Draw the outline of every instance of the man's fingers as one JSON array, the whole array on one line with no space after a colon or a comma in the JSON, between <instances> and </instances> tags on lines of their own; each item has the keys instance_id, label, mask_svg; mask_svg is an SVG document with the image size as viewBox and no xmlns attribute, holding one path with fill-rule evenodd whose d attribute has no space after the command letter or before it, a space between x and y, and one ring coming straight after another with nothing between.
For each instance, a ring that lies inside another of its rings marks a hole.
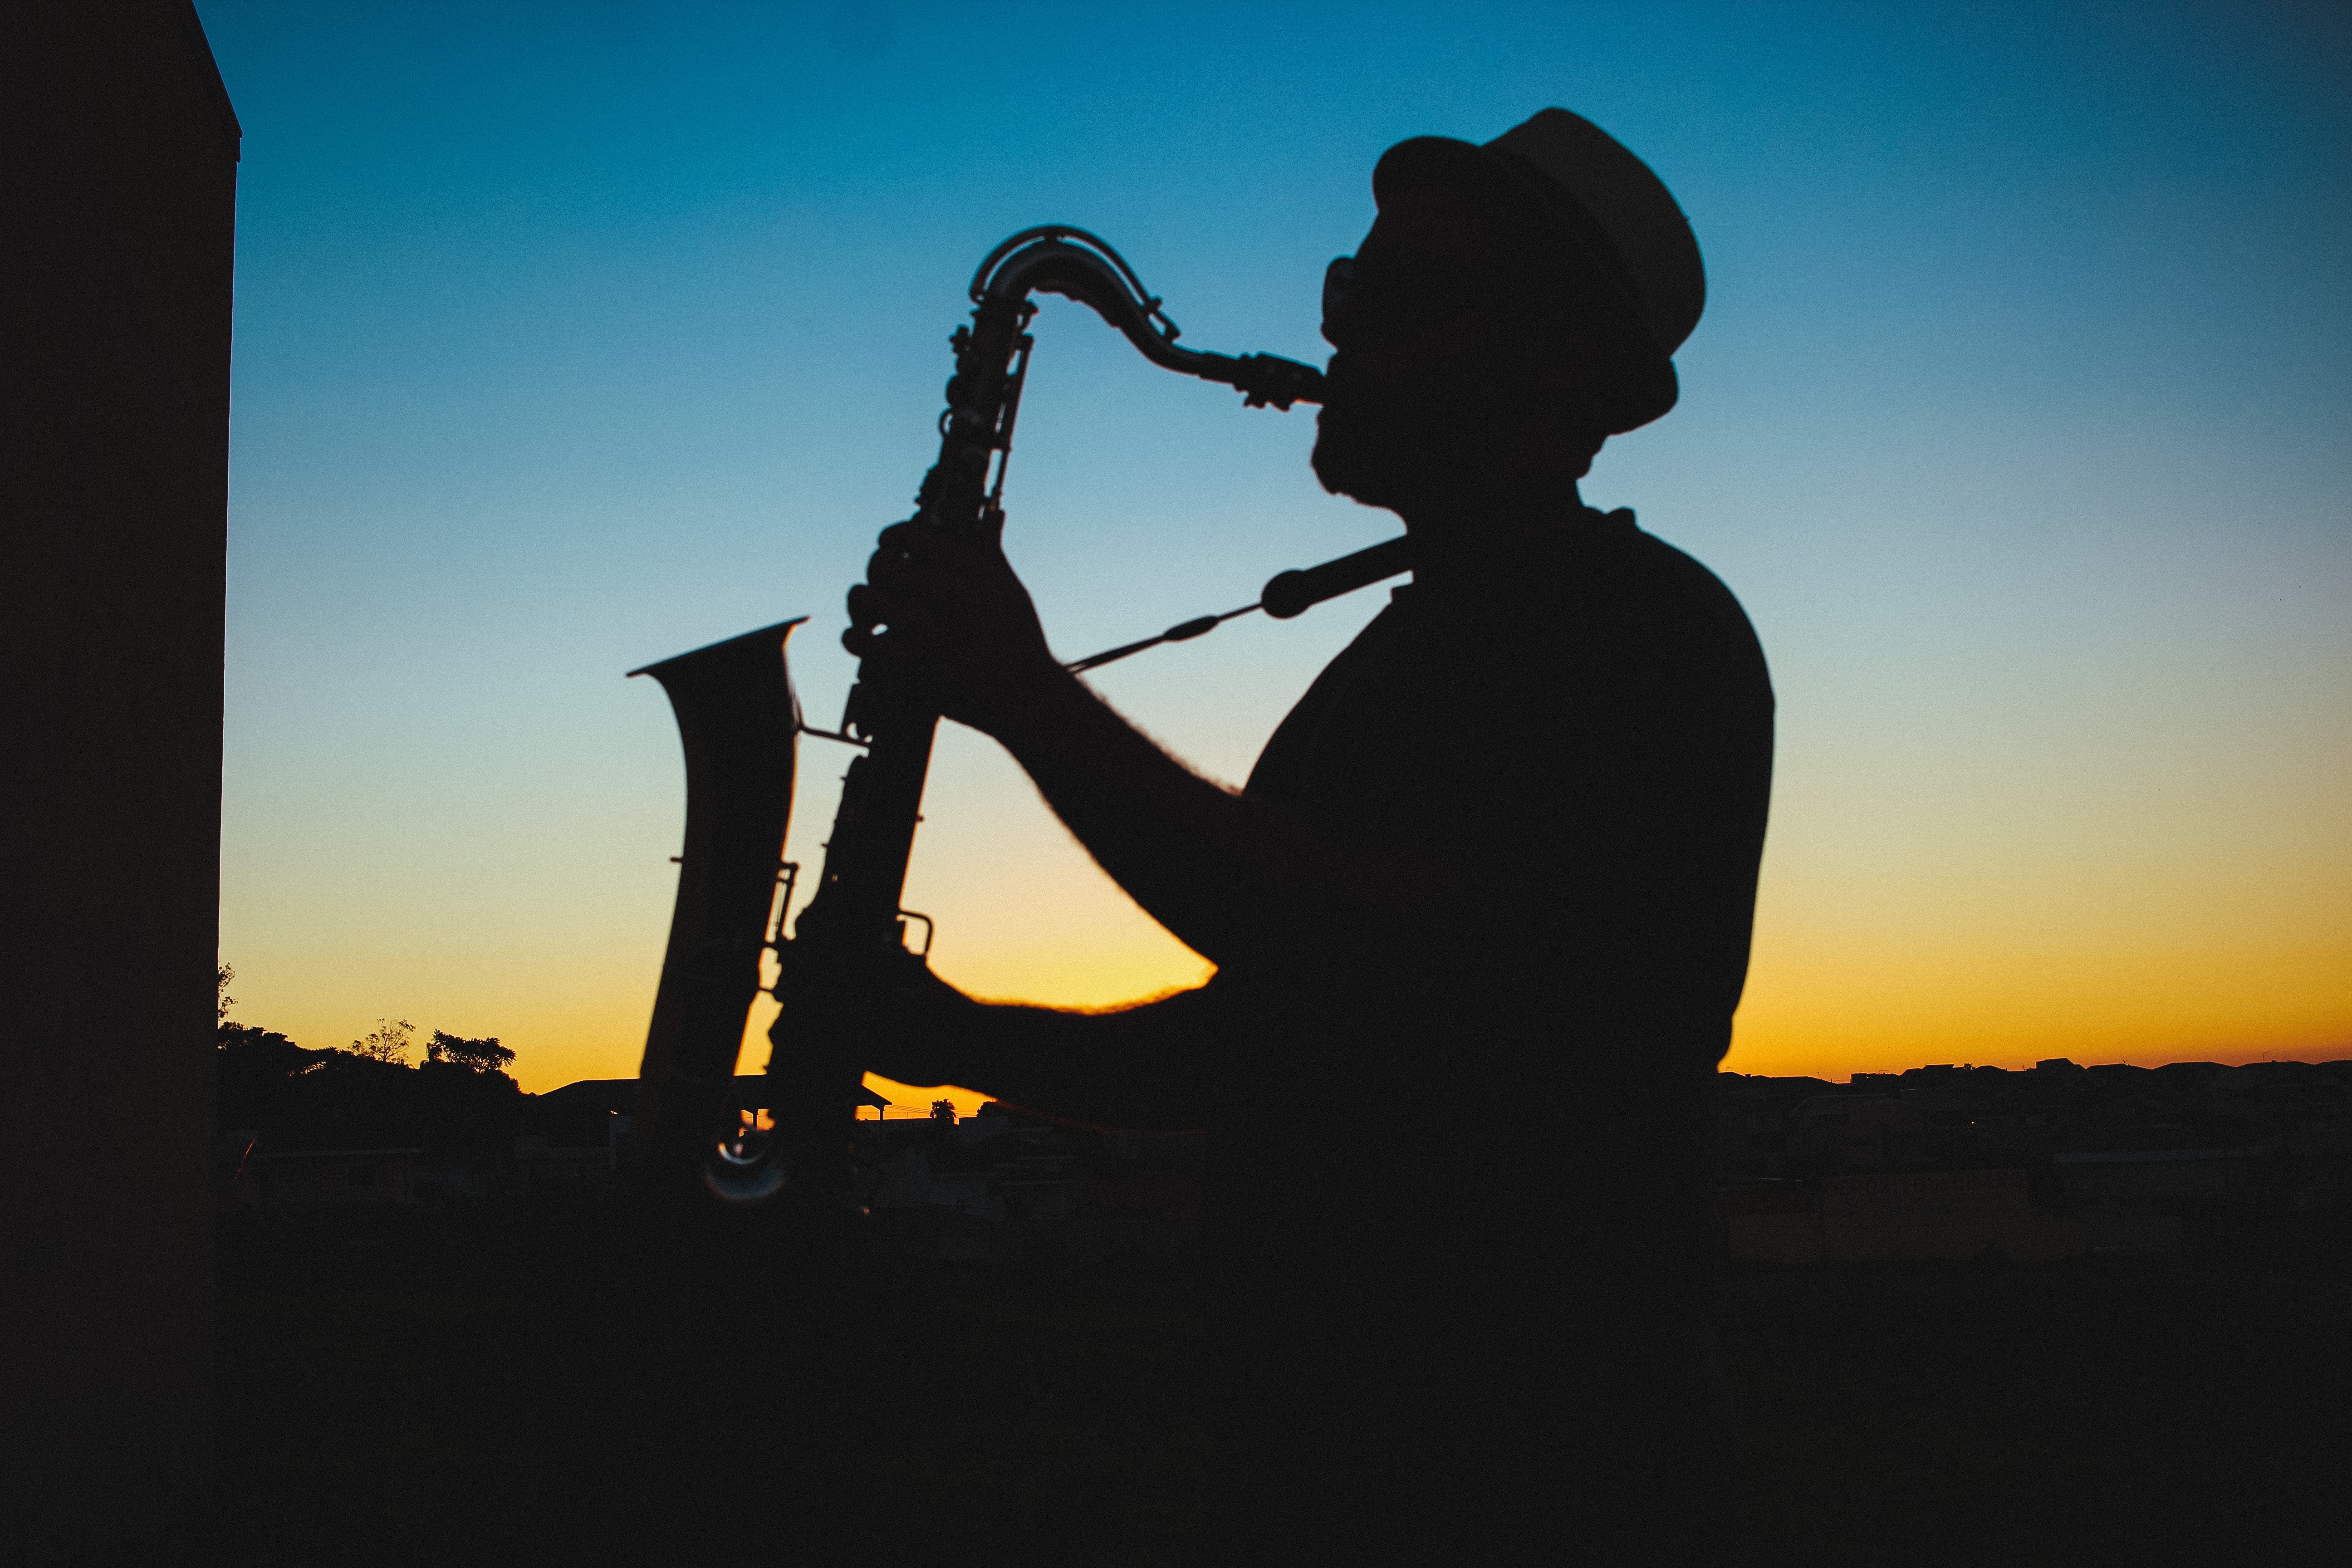
<instances>
[{"instance_id":1,"label":"man's fingers","mask_svg":"<svg viewBox=\"0 0 2352 1568\"><path fill-rule=\"evenodd\" d=\"M911 520L885 529L877 539L877 555L893 555L910 563L921 563L964 573L982 570L1003 561L998 530L978 538L956 535L939 526Z\"/></svg>"},{"instance_id":2,"label":"man's fingers","mask_svg":"<svg viewBox=\"0 0 2352 1568\"><path fill-rule=\"evenodd\" d=\"M866 563L866 580L891 590L939 599L962 596L975 584L986 582L992 574L1005 571L1002 556L975 546L940 540L936 530L926 527L920 531L925 541L918 549L896 549L888 534Z\"/></svg>"},{"instance_id":3,"label":"man's fingers","mask_svg":"<svg viewBox=\"0 0 2352 1568\"><path fill-rule=\"evenodd\" d=\"M883 665L897 664L897 649L890 646L890 639L877 635L870 628L854 625L845 629L841 637L841 642L845 650L862 659L873 659Z\"/></svg>"},{"instance_id":4,"label":"man's fingers","mask_svg":"<svg viewBox=\"0 0 2352 1568\"><path fill-rule=\"evenodd\" d=\"M903 610L903 602L890 594L867 584L861 583L853 586L845 596L848 616L853 626L864 628L897 624L897 612Z\"/></svg>"},{"instance_id":5,"label":"man's fingers","mask_svg":"<svg viewBox=\"0 0 2352 1568\"><path fill-rule=\"evenodd\" d=\"M906 598L865 583L853 586L846 596L850 625L842 635L843 647L862 658L870 658L904 668L910 656L919 658L922 633L913 622L917 615Z\"/></svg>"},{"instance_id":6,"label":"man's fingers","mask_svg":"<svg viewBox=\"0 0 2352 1568\"><path fill-rule=\"evenodd\" d=\"M914 520L894 525L883 531L877 541L878 552L920 561L944 561L969 554L969 545L940 527Z\"/></svg>"},{"instance_id":7,"label":"man's fingers","mask_svg":"<svg viewBox=\"0 0 2352 1568\"><path fill-rule=\"evenodd\" d=\"M926 536L944 537L944 531L935 526L924 526L917 520L908 520L885 528L877 537L877 545L884 549L908 551L923 548Z\"/></svg>"},{"instance_id":8,"label":"man's fingers","mask_svg":"<svg viewBox=\"0 0 2352 1568\"><path fill-rule=\"evenodd\" d=\"M970 569L961 563L931 557L910 557L885 550L877 552L866 564L866 581L887 590L915 595L937 597L971 580Z\"/></svg>"}]
</instances>

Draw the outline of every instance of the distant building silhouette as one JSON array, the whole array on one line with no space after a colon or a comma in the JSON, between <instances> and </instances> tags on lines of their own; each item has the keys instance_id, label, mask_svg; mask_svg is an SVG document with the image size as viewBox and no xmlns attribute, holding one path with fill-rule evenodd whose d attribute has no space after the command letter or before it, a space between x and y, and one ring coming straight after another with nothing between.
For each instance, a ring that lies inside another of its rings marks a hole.
<instances>
[{"instance_id":1,"label":"distant building silhouette","mask_svg":"<svg viewBox=\"0 0 2352 1568\"><path fill-rule=\"evenodd\" d=\"M1717 1202L1732 1258L1794 1263L1845 1256L1971 1256L1990 1249L2021 1258L2090 1253L2179 1255L2200 1232L2214 1246L2263 1215L2338 1209L2352 1192L2352 1061L2248 1064L2177 1063L2152 1069L2119 1064L2085 1068L2053 1058L2025 1071L1937 1065L1895 1074L1856 1074L1849 1083L1721 1074L1720 1144L1727 1184ZM1934 1206L1914 1199L1932 1190L1936 1175L2006 1172L2018 1202ZM1877 1212L1856 1195L1880 1194Z\"/></svg>"}]
</instances>

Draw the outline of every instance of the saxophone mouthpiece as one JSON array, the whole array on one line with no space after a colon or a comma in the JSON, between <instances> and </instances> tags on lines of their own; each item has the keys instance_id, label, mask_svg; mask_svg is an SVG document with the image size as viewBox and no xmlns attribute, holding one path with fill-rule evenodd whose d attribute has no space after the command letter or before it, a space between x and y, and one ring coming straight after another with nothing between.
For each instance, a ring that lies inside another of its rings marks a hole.
<instances>
[{"instance_id":1,"label":"saxophone mouthpiece","mask_svg":"<svg viewBox=\"0 0 2352 1568\"><path fill-rule=\"evenodd\" d=\"M1236 357L1210 354L1201 374L1226 383L1244 392L1246 406L1270 406L1286 411L1297 402L1319 403L1323 400L1323 374L1310 365L1271 354L1251 354Z\"/></svg>"}]
</instances>

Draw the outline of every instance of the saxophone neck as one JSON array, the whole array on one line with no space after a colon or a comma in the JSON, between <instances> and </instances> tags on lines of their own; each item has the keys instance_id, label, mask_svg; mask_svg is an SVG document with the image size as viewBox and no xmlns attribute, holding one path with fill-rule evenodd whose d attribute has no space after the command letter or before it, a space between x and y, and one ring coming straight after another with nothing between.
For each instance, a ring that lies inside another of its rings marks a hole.
<instances>
[{"instance_id":1,"label":"saxophone neck","mask_svg":"<svg viewBox=\"0 0 2352 1568\"><path fill-rule=\"evenodd\" d=\"M1133 269L1107 241L1086 231L1065 226L1045 226L1018 233L999 245L982 262L970 287L971 298L984 310L993 301L1024 300L1034 293L1053 293L1082 302L1127 337L1145 357L1164 368L1231 385L1244 393L1246 405L1287 408L1297 402L1321 402L1323 376L1314 366L1267 353L1232 356L1180 347L1181 331Z\"/></svg>"}]
</instances>

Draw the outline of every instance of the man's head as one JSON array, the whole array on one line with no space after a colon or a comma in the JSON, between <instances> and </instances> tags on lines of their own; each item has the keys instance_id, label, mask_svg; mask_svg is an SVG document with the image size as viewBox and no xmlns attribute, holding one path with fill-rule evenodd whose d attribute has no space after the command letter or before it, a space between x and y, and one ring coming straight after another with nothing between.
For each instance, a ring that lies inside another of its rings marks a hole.
<instances>
[{"instance_id":1,"label":"man's head","mask_svg":"<svg viewBox=\"0 0 2352 1568\"><path fill-rule=\"evenodd\" d=\"M1678 208L1654 174L1601 131L1565 110L1549 110L1486 146L1421 137L1390 149L1373 175L1380 216L1355 257L1335 263L1326 294L1325 334L1335 348L1315 454L1316 472L1328 489L1409 513L1442 510L1471 494L1572 485L1606 437L1659 416L1677 395L1671 355L1696 322L1705 294L1698 253Z\"/></svg>"}]
</instances>

